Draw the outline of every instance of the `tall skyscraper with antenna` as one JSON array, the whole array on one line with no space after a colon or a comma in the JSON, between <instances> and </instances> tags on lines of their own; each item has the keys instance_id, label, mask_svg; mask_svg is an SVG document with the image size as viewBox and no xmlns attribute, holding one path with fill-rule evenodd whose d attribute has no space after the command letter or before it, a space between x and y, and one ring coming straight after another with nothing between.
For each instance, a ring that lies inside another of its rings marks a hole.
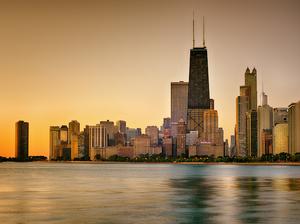
<instances>
[{"instance_id":1,"label":"tall skyscraper with antenna","mask_svg":"<svg viewBox=\"0 0 300 224\"><path fill-rule=\"evenodd\" d=\"M188 97L187 124L188 131L198 131L200 136L203 131L203 122L204 110L209 109L210 107L209 81L208 74L208 65L207 50L205 44L205 30L204 17L203 20L203 47L195 47L195 31L194 33L195 26L194 17L193 19L193 47L190 51L190 63L189 74Z\"/></svg>"}]
</instances>

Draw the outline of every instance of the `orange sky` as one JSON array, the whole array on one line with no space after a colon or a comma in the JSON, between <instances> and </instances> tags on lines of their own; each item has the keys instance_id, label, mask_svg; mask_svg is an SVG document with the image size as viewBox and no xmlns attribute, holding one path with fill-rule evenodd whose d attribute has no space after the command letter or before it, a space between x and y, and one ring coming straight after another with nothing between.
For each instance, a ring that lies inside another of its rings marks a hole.
<instances>
[{"instance_id":1,"label":"orange sky","mask_svg":"<svg viewBox=\"0 0 300 224\"><path fill-rule=\"evenodd\" d=\"M285 1L281 0L249 1L231 0L227 1L159 0L88 1L84 0L43 0L0 0L0 100L1 104L0 119L0 156L14 156L14 123L22 118L30 123L30 155L48 155L49 135L49 126L66 124L73 119L78 120L82 126L108 119L112 120L125 119L130 127L139 127L143 128L147 125L161 125L163 117L170 116L170 81L188 80L189 50L192 46L192 12L194 8L196 19L196 43L200 45L202 14L206 17L207 44L209 61L210 92L219 114L220 125L225 129L225 138L232 134L235 122L235 98L239 93L239 86L243 84L243 75L247 66L258 68L258 92L261 92L261 81L263 75L265 91L269 96L269 102L273 107L284 106L300 99L298 65L300 60L300 12L300 2L296 0Z\"/></svg>"}]
</instances>

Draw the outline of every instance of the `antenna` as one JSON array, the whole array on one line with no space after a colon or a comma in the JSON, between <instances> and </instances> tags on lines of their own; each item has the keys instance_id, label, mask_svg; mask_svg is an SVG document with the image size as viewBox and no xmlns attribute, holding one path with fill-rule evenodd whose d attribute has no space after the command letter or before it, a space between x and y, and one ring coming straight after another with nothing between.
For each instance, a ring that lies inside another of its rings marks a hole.
<instances>
[{"instance_id":1,"label":"antenna","mask_svg":"<svg viewBox=\"0 0 300 224\"><path fill-rule=\"evenodd\" d=\"M203 46L205 49L205 18L203 15Z\"/></svg>"},{"instance_id":2,"label":"antenna","mask_svg":"<svg viewBox=\"0 0 300 224\"><path fill-rule=\"evenodd\" d=\"M194 18L194 9L193 11L193 48L195 48L195 36L194 23L195 25Z\"/></svg>"}]
</instances>

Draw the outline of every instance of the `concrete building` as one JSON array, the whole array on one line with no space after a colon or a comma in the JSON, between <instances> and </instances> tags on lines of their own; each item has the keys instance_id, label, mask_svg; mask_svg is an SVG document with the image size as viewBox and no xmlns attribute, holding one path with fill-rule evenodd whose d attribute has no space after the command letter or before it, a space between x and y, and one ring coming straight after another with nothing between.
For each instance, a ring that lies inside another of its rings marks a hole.
<instances>
[{"instance_id":1,"label":"concrete building","mask_svg":"<svg viewBox=\"0 0 300 224\"><path fill-rule=\"evenodd\" d=\"M20 161L23 161L28 159L29 147L29 122L19 121L15 123L15 158Z\"/></svg>"},{"instance_id":2,"label":"concrete building","mask_svg":"<svg viewBox=\"0 0 300 224\"><path fill-rule=\"evenodd\" d=\"M150 147L151 139L148 135L144 134L137 136L134 138L134 157L137 157L144 154L149 154L150 152Z\"/></svg>"},{"instance_id":3,"label":"concrete building","mask_svg":"<svg viewBox=\"0 0 300 224\"><path fill-rule=\"evenodd\" d=\"M145 130L145 134L149 136L150 138L150 145L153 146L157 146L159 141L159 130L157 126L147 126Z\"/></svg>"},{"instance_id":4,"label":"concrete building","mask_svg":"<svg viewBox=\"0 0 300 224\"><path fill-rule=\"evenodd\" d=\"M118 120L116 123L117 128L118 132L122 133L123 134L127 133L126 132L126 121L122 120Z\"/></svg>"},{"instance_id":5,"label":"concrete building","mask_svg":"<svg viewBox=\"0 0 300 224\"><path fill-rule=\"evenodd\" d=\"M85 141L85 134L83 130L82 133L81 131L78 137L78 158L83 159L87 158L86 157Z\"/></svg>"},{"instance_id":6,"label":"concrete building","mask_svg":"<svg viewBox=\"0 0 300 224\"><path fill-rule=\"evenodd\" d=\"M190 132L186 134L186 145L188 146L192 145L196 145L198 138L198 131L190 131Z\"/></svg>"},{"instance_id":7,"label":"concrete building","mask_svg":"<svg viewBox=\"0 0 300 224\"><path fill-rule=\"evenodd\" d=\"M256 110L253 110L246 112L246 129L247 137L246 135L247 145L247 155L249 156L256 157L258 156L257 149L257 144L258 146L257 139L257 112Z\"/></svg>"},{"instance_id":8,"label":"concrete building","mask_svg":"<svg viewBox=\"0 0 300 224\"><path fill-rule=\"evenodd\" d=\"M96 124L98 125L90 126L89 127L89 156L91 160L94 160L98 154L99 155L100 155L100 151L99 150L108 146L108 136L105 125L100 124Z\"/></svg>"},{"instance_id":9,"label":"concrete building","mask_svg":"<svg viewBox=\"0 0 300 224\"><path fill-rule=\"evenodd\" d=\"M201 141L214 144L221 144L224 142L220 138L218 123L218 112L215 110L211 110L205 110L204 113L204 129L201 137Z\"/></svg>"},{"instance_id":10,"label":"concrete building","mask_svg":"<svg viewBox=\"0 0 300 224\"><path fill-rule=\"evenodd\" d=\"M278 123L274 126L273 131L273 154L278 154L282 152L288 153L288 123Z\"/></svg>"},{"instance_id":11,"label":"concrete building","mask_svg":"<svg viewBox=\"0 0 300 224\"><path fill-rule=\"evenodd\" d=\"M246 112L248 111L249 105L249 100L247 96L238 96L236 99L236 142L237 156L244 157L248 156L247 146L246 117Z\"/></svg>"},{"instance_id":12,"label":"concrete building","mask_svg":"<svg viewBox=\"0 0 300 224\"><path fill-rule=\"evenodd\" d=\"M118 145L121 146L125 146L126 142L126 137L124 133L118 132L114 134L115 145L118 146Z\"/></svg>"},{"instance_id":13,"label":"concrete building","mask_svg":"<svg viewBox=\"0 0 300 224\"><path fill-rule=\"evenodd\" d=\"M101 124L104 128L105 127L107 135L108 142L108 146L113 146L114 144L114 135L117 131L114 125L114 122L109 120L105 120L107 121L100 121L100 126Z\"/></svg>"},{"instance_id":14,"label":"concrete building","mask_svg":"<svg viewBox=\"0 0 300 224\"><path fill-rule=\"evenodd\" d=\"M173 156L173 152L172 148L173 150L172 141L172 137L165 137L167 138L163 138L163 155L167 157L171 157Z\"/></svg>"},{"instance_id":15,"label":"concrete building","mask_svg":"<svg viewBox=\"0 0 300 224\"><path fill-rule=\"evenodd\" d=\"M71 160L78 159L78 155L79 145L78 139L79 135L72 133L71 134L70 138L71 136Z\"/></svg>"},{"instance_id":16,"label":"concrete building","mask_svg":"<svg viewBox=\"0 0 300 224\"><path fill-rule=\"evenodd\" d=\"M49 160L53 160L57 159L60 146L61 142L60 141L60 127L58 126L50 126L50 139L49 144L50 142L49 151Z\"/></svg>"},{"instance_id":17,"label":"concrete building","mask_svg":"<svg viewBox=\"0 0 300 224\"><path fill-rule=\"evenodd\" d=\"M273 111L273 126L277 125L275 124L283 123L287 123L288 121L288 108L281 107L283 108L274 108Z\"/></svg>"},{"instance_id":18,"label":"concrete building","mask_svg":"<svg viewBox=\"0 0 300 224\"><path fill-rule=\"evenodd\" d=\"M62 144L68 144L68 138L69 140L68 135L68 127L66 125L62 125L60 129L60 140Z\"/></svg>"},{"instance_id":19,"label":"concrete building","mask_svg":"<svg viewBox=\"0 0 300 224\"><path fill-rule=\"evenodd\" d=\"M127 144L130 144L131 140L140 135L138 130L134 128L128 128L127 126L126 133L126 138Z\"/></svg>"},{"instance_id":20,"label":"concrete building","mask_svg":"<svg viewBox=\"0 0 300 224\"><path fill-rule=\"evenodd\" d=\"M267 153L262 149L266 149L265 145L262 139L262 137L264 130L271 130L273 126L273 108L268 105L268 100L267 96L263 91L262 96L262 105L258 107L257 116L258 126L257 130L258 134L258 158Z\"/></svg>"},{"instance_id":21,"label":"concrete building","mask_svg":"<svg viewBox=\"0 0 300 224\"><path fill-rule=\"evenodd\" d=\"M77 136L77 138L80 133L80 123L78 121L74 120L73 119L70 123L69 121L68 136L69 136L68 140L68 144L72 144L72 135Z\"/></svg>"},{"instance_id":22,"label":"concrete building","mask_svg":"<svg viewBox=\"0 0 300 224\"><path fill-rule=\"evenodd\" d=\"M255 68L254 67L251 73L249 68L247 68L245 74L245 86L249 86L250 88L249 106L249 109L252 110L257 110L257 72Z\"/></svg>"},{"instance_id":23,"label":"concrete building","mask_svg":"<svg viewBox=\"0 0 300 224\"><path fill-rule=\"evenodd\" d=\"M186 152L186 125L185 121L181 118L178 123L177 128L177 133L176 137L177 143L177 156L181 156L183 153L185 156Z\"/></svg>"},{"instance_id":24,"label":"concrete building","mask_svg":"<svg viewBox=\"0 0 300 224\"><path fill-rule=\"evenodd\" d=\"M177 122L182 118L186 123L187 119L186 116L187 118L188 92L188 82L185 82L182 81L178 82L172 82L171 85L171 122Z\"/></svg>"},{"instance_id":25,"label":"concrete building","mask_svg":"<svg viewBox=\"0 0 300 224\"><path fill-rule=\"evenodd\" d=\"M90 155L89 148L89 127L90 126L86 125L83 132L84 134L84 150L85 148L84 158L85 160L89 160L90 159L89 156Z\"/></svg>"},{"instance_id":26,"label":"concrete building","mask_svg":"<svg viewBox=\"0 0 300 224\"><path fill-rule=\"evenodd\" d=\"M266 155L273 154L273 136L272 129L264 129L261 134L261 151L264 153L261 155Z\"/></svg>"},{"instance_id":27,"label":"concrete building","mask_svg":"<svg viewBox=\"0 0 300 224\"><path fill-rule=\"evenodd\" d=\"M288 114L288 124L289 142L289 153L291 154L300 153L300 101L296 102L298 103L293 103L289 105Z\"/></svg>"}]
</instances>

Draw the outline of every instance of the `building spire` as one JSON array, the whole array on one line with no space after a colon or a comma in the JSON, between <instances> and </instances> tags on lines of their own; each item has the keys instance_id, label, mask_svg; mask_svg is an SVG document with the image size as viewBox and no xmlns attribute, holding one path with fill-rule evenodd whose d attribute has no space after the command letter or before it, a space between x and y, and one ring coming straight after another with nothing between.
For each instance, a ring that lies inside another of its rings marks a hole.
<instances>
[{"instance_id":1,"label":"building spire","mask_svg":"<svg viewBox=\"0 0 300 224\"><path fill-rule=\"evenodd\" d=\"M195 36L194 23L195 25L194 18L194 9L193 11L193 48L195 48Z\"/></svg>"},{"instance_id":2,"label":"building spire","mask_svg":"<svg viewBox=\"0 0 300 224\"><path fill-rule=\"evenodd\" d=\"M203 47L205 48L206 47L205 44L205 18L203 15Z\"/></svg>"}]
</instances>

